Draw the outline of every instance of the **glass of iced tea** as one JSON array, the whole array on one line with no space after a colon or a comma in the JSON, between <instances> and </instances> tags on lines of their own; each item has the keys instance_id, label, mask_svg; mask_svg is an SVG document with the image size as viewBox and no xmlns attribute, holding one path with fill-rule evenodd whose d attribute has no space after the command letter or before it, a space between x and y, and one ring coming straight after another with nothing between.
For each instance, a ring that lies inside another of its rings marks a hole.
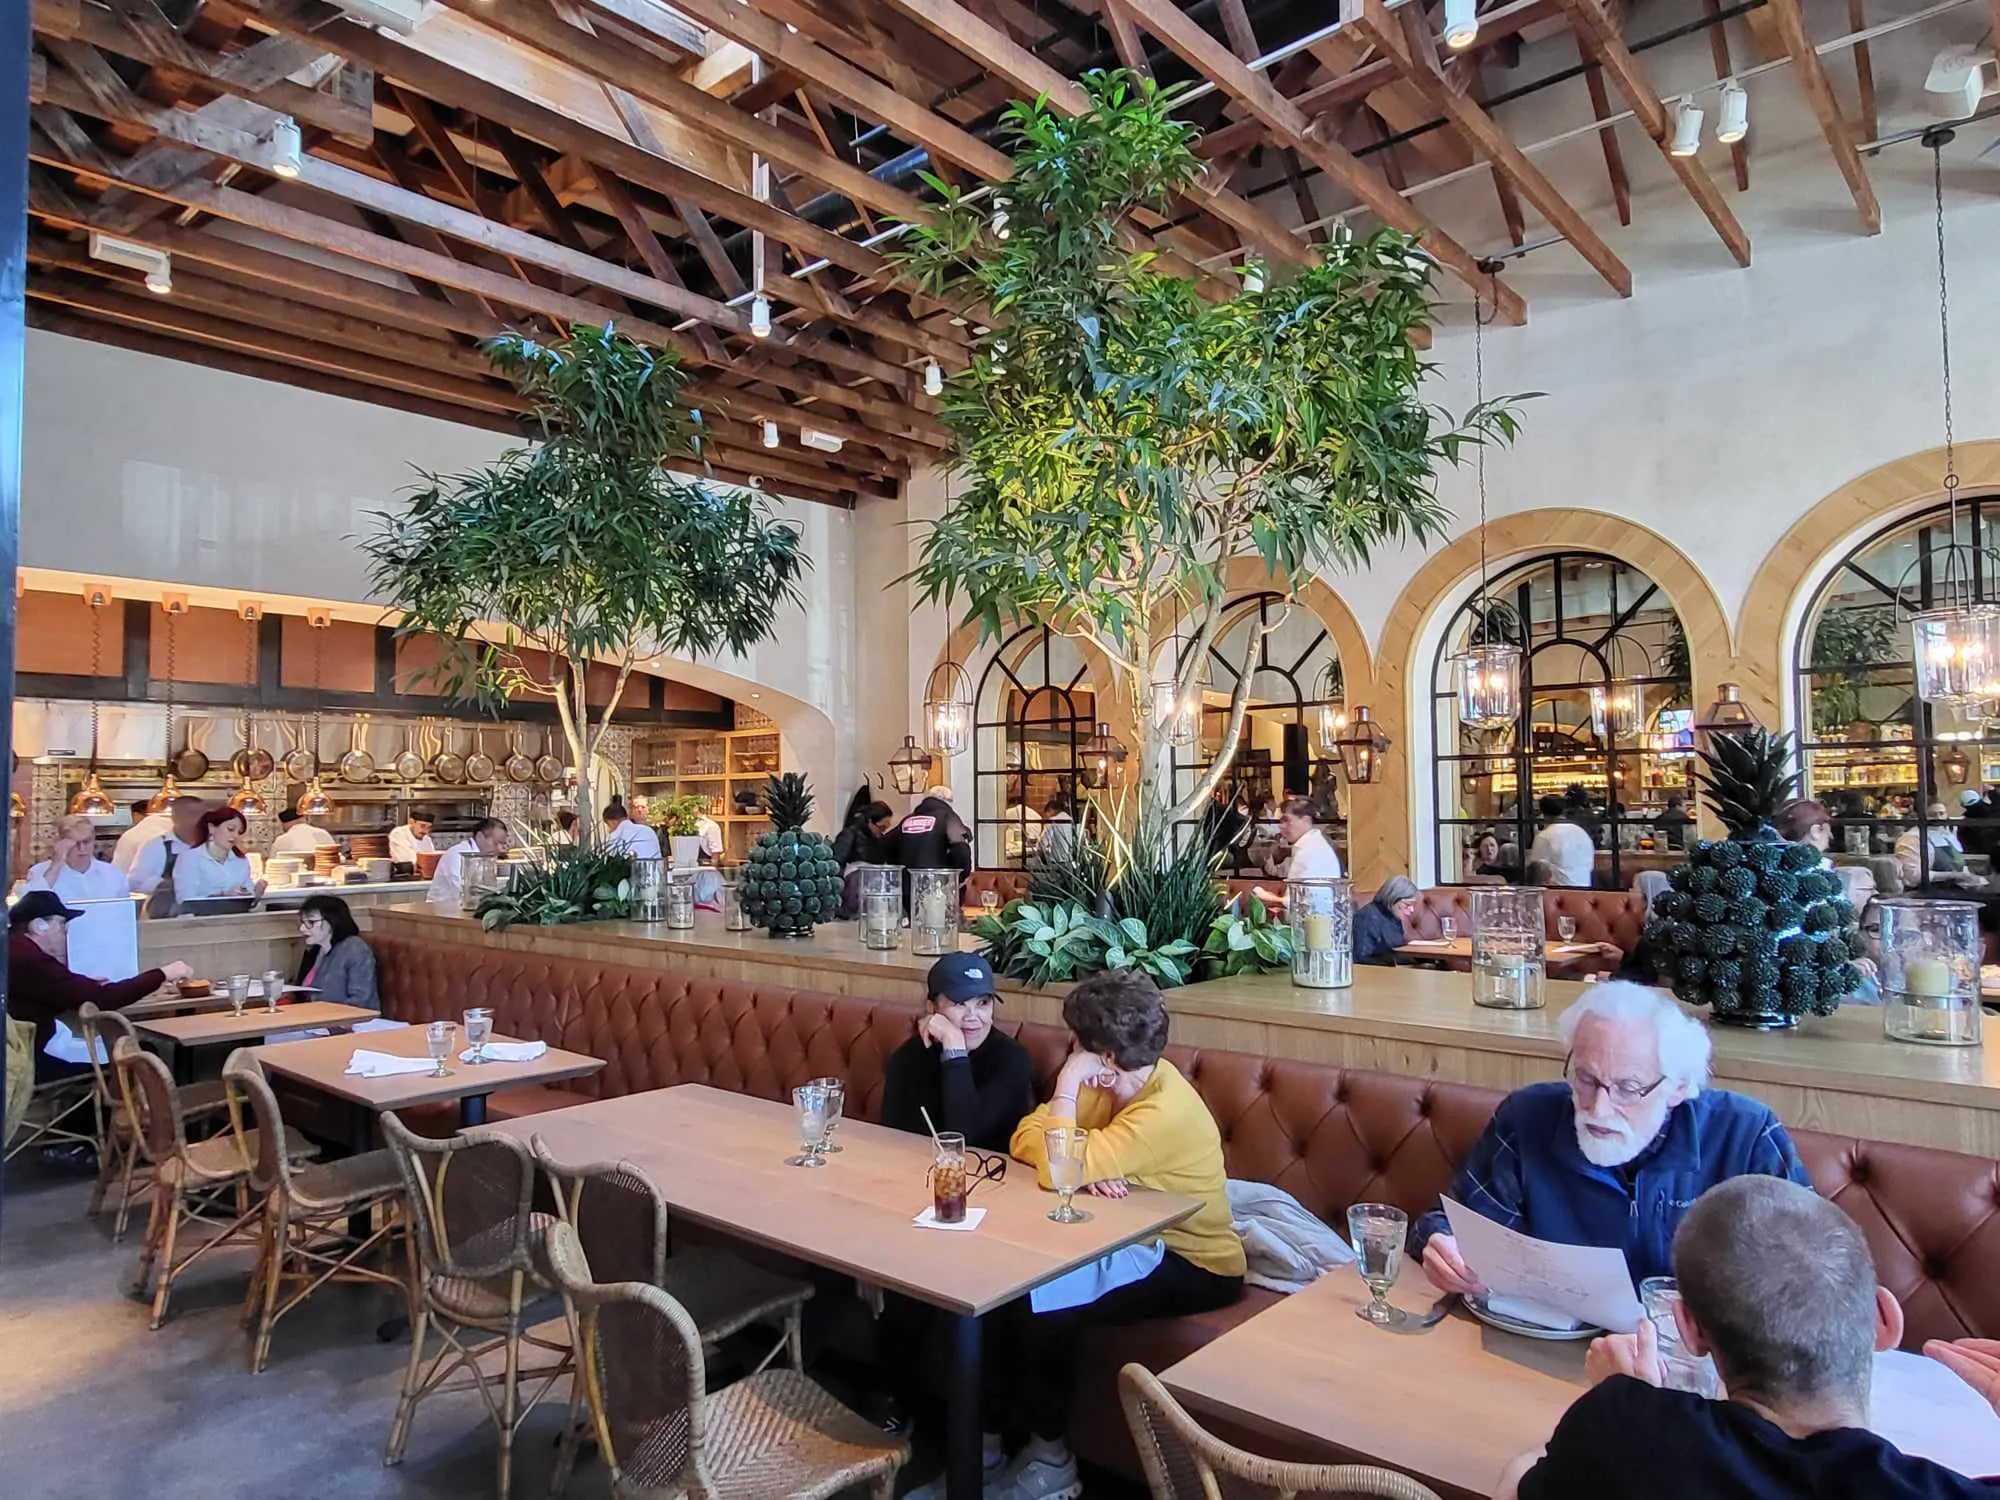
<instances>
[{"instance_id":1,"label":"glass of iced tea","mask_svg":"<svg viewBox=\"0 0 2000 1500\"><path fill-rule=\"evenodd\" d=\"M933 1193L933 1216L937 1223L954 1224L964 1222L970 1187L965 1139L962 1134L947 1132L937 1135L934 1159L930 1174Z\"/></svg>"}]
</instances>

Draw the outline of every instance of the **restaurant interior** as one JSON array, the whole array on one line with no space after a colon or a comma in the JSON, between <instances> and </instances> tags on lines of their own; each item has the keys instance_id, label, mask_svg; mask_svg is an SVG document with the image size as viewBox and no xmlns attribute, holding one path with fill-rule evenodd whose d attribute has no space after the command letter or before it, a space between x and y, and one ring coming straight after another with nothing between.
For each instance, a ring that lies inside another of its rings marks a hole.
<instances>
[{"instance_id":1,"label":"restaurant interior","mask_svg":"<svg viewBox=\"0 0 2000 1500\"><path fill-rule=\"evenodd\" d=\"M1981 1044L2000 974L2000 0L54 0L0 13L0 540L9 931L0 1234L0 1493L13 1500L571 1495L1004 1499L1973 1493L2000 1453L2000 1074ZM1746 1348L1859 1339L1858 1397L1791 1408ZM1834 1428L1899 1488L1807 1474Z\"/></svg>"}]
</instances>

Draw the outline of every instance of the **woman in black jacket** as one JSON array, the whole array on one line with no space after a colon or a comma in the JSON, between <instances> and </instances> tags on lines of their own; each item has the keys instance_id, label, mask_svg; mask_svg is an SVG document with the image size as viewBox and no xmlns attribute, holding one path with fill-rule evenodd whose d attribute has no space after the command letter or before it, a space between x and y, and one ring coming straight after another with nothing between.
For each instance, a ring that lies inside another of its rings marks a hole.
<instances>
[{"instance_id":1,"label":"woman in black jacket","mask_svg":"<svg viewBox=\"0 0 2000 1500\"><path fill-rule=\"evenodd\" d=\"M886 1064L881 1124L926 1136L925 1109L937 1131L959 1133L975 1148L1006 1153L1016 1124L1035 1107L1033 1068L1022 1044L993 1028L994 978L990 963L980 954L955 954L940 958L927 976L928 1006L913 1035L891 1054Z\"/></svg>"},{"instance_id":2,"label":"woman in black jacket","mask_svg":"<svg viewBox=\"0 0 2000 1500\"><path fill-rule=\"evenodd\" d=\"M844 870L849 866L862 863L875 864L885 862L888 830L895 814L889 804L876 800L858 806L851 812L847 823L835 837L832 849L833 858Z\"/></svg>"}]
</instances>

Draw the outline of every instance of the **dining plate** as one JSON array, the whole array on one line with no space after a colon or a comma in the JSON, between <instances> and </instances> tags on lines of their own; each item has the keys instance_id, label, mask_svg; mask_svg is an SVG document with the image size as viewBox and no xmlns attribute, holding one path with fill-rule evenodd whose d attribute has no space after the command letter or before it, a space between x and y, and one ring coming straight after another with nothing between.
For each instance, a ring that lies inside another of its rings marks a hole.
<instances>
[{"instance_id":1,"label":"dining plate","mask_svg":"<svg viewBox=\"0 0 2000 1500\"><path fill-rule=\"evenodd\" d=\"M1494 1328L1530 1339L1567 1342L1593 1339L1604 1334L1606 1329L1592 1325L1563 1330L1553 1329L1516 1319L1488 1309L1484 1295L1472 1294L1462 1298L1464 1305L1476 1318Z\"/></svg>"}]
</instances>

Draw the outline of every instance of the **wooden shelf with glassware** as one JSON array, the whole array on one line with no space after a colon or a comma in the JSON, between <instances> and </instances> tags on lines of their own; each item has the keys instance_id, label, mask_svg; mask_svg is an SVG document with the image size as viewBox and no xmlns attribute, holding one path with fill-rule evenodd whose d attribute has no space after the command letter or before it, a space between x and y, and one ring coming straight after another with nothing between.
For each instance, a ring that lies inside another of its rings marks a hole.
<instances>
[{"instance_id":1,"label":"wooden shelf with glassware","mask_svg":"<svg viewBox=\"0 0 2000 1500\"><path fill-rule=\"evenodd\" d=\"M768 777L782 773L782 740L773 720L738 706L738 728L729 731L677 730L645 735L634 742L634 791L650 799L692 794L708 800L710 816L723 828L725 860L745 860L756 834L770 825L759 799Z\"/></svg>"}]
</instances>

